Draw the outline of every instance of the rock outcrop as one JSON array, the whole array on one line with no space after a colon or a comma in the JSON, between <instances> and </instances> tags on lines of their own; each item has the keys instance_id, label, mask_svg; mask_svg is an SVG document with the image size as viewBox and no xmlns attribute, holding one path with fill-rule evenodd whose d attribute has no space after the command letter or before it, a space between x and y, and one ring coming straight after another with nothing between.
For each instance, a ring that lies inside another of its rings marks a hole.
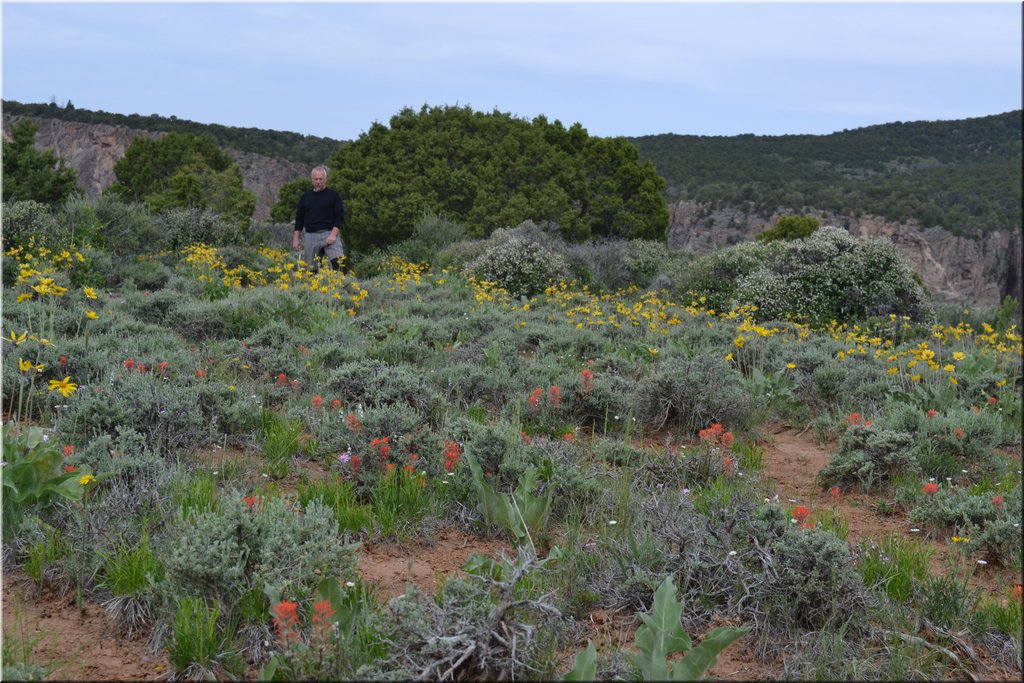
<instances>
[{"instance_id":1,"label":"rock outcrop","mask_svg":"<svg viewBox=\"0 0 1024 683\"><path fill-rule=\"evenodd\" d=\"M31 117L39 128L34 142L38 149L51 149L77 172L79 186L90 196L96 196L114 182L114 166L123 156L130 143L138 137L159 138L163 133L154 132L104 124L92 124L49 118ZM256 194L256 208L252 219L262 222L269 220L270 209L277 200L279 190L285 183L308 174L309 168L295 162L227 148L226 152L239 164L244 186ZM4 137L9 138L9 129L19 118L3 116Z\"/></svg>"},{"instance_id":2,"label":"rock outcrop","mask_svg":"<svg viewBox=\"0 0 1024 683\"><path fill-rule=\"evenodd\" d=\"M799 213L816 216L823 225L833 225L844 228L856 236L890 239L913 270L919 274L928 290L939 300L964 305L998 306L1007 294L1022 300L1022 233L996 232L977 237L959 236L941 227L922 228L914 222L898 223L875 216L856 217L806 210ZM739 208L713 209L706 205L684 201L671 205L668 243L671 248L705 252L753 239L760 232L770 227L781 215L795 211L781 211L769 218L745 213Z\"/></svg>"}]
</instances>

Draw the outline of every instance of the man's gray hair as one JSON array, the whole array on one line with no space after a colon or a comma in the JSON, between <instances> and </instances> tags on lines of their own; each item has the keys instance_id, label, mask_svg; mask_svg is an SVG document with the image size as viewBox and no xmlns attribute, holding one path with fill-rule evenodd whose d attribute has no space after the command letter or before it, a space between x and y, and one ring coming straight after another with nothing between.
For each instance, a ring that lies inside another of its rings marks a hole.
<instances>
[{"instance_id":1,"label":"man's gray hair","mask_svg":"<svg viewBox=\"0 0 1024 683\"><path fill-rule=\"evenodd\" d=\"M326 179L328 174L328 170L326 166L322 165L318 165L311 170L311 174L318 171L322 171Z\"/></svg>"}]
</instances>

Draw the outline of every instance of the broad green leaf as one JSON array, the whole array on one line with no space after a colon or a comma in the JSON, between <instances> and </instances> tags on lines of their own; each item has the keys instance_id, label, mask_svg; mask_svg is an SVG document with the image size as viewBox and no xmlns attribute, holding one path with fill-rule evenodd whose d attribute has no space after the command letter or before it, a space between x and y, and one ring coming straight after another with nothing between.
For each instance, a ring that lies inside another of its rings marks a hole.
<instances>
[{"instance_id":1,"label":"broad green leaf","mask_svg":"<svg viewBox=\"0 0 1024 683\"><path fill-rule=\"evenodd\" d=\"M672 681L689 681L702 680L709 669L716 663L718 655L726 648L749 631L747 627L721 627L713 630L705 636L701 643L688 652L682 660L675 663L672 673Z\"/></svg>"},{"instance_id":2,"label":"broad green leaf","mask_svg":"<svg viewBox=\"0 0 1024 683\"><path fill-rule=\"evenodd\" d=\"M666 658L670 654L687 652L691 646L690 639L681 625L682 604L676 599L676 588L669 574L655 593L651 613L639 615L644 623L637 631L635 642L640 651L635 660L643 672L645 680L658 680L666 678L668 673Z\"/></svg>"},{"instance_id":3,"label":"broad green leaf","mask_svg":"<svg viewBox=\"0 0 1024 683\"><path fill-rule=\"evenodd\" d=\"M594 681L596 672L596 649L592 641L588 641L588 648L576 655L573 668L563 676L561 680L566 681Z\"/></svg>"}]
</instances>

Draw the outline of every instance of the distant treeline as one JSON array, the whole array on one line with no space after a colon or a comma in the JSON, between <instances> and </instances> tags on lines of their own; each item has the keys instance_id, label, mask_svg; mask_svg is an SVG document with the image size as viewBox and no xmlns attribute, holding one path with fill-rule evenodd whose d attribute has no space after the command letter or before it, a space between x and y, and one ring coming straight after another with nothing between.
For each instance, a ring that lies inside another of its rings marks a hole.
<instances>
[{"instance_id":1,"label":"distant treeline","mask_svg":"<svg viewBox=\"0 0 1024 683\"><path fill-rule=\"evenodd\" d=\"M671 134L626 138L637 147L641 160L650 160L665 179L667 201L690 200L708 203L717 208L735 207L767 217L779 210L798 212L813 209L853 215L874 214L896 221L918 220L925 227L940 225L957 234L975 234L1022 228L1022 112L1018 110L997 115L950 121L890 123L825 135L739 136L698 136ZM212 135L221 146L309 164L326 162L347 142L296 133L198 123L171 117L115 114L78 109L71 104L25 104L3 100L4 113L125 126L146 130Z\"/></svg>"},{"instance_id":2,"label":"distant treeline","mask_svg":"<svg viewBox=\"0 0 1024 683\"><path fill-rule=\"evenodd\" d=\"M642 158L651 160L665 180L668 201L689 200L711 203L719 207L738 206L766 217L779 208L799 211L807 207L847 214L876 214L899 222L917 218L924 226L940 225L960 235L1020 229L1022 192L1022 111L964 120L884 124L820 136L811 135L710 137L668 134L630 138Z\"/></svg>"},{"instance_id":3,"label":"distant treeline","mask_svg":"<svg viewBox=\"0 0 1024 683\"><path fill-rule=\"evenodd\" d=\"M153 114L146 116L135 114L126 115L75 108L71 102L62 107L55 104L24 104L14 101L2 100L4 114L42 117L93 124L118 125L136 129L160 132L176 132L197 135L211 135L220 146L276 158L281 158L309 165L323 163L335 153L343 141L289 132L198 123L173 116L169 118Z\"/></svg>"}]
</instances>

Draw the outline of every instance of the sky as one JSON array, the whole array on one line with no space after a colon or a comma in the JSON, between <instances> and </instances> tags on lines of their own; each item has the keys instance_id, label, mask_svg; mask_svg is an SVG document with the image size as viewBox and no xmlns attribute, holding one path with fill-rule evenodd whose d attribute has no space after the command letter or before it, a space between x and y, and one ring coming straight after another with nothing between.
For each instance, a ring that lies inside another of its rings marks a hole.
<instances>
[{"instance_id":1,"label":"sky","mask_svg":"<svg viewBox=\"0 0 1024 683\"><path fill-rule=\"evenodd\" d=\"M1022 6L1014 0L986 3L920 2L790 3L380 2L365 3L183 2L33 2L2 0L2 98L25 103L55 103L114 113L171 116L206 123L266 129L351 140L408 107L461 106L528 119L541 115L569 126L578 122L593 136L823 134L898 121L948 120L997 114L1022 108Z\"/></svg>"}]
</instances>

